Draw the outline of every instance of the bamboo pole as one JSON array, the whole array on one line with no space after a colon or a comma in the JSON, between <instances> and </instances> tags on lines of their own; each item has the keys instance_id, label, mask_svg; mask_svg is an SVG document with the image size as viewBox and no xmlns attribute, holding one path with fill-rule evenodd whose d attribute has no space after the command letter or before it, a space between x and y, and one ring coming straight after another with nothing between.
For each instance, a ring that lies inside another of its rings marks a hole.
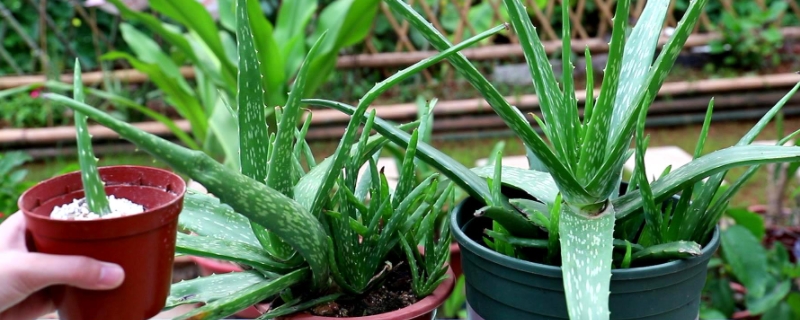
<instances>
[{"instance_id":1,"label":"bamboo pole","mask_svg":"<svg viewBox=\"0 0 800 320\"><path fill-rule=\"evenodd\" d=\"M659 91L658 96L670 96L712 93L732 92L768 88L781 88L793 86L800 80L800 76L795 73L787 73L775 75L754 76L726 79L713 79L690 82L666 82ZM75 129L71 125L62 127L27 129L8 129L0 130L0 145L22 145L51 143L59 141L71 141L75 139ZM440 101L434 110L436 116L450 116L485 112L491 108L482 98L444 101ZM335 110L325 109L313 109L312 124L317 132L333 132L340 129L324 127L343 124L349 121L349 116ZM417 108L415 103L374 106L378 116L388 120L411 119L417 116ZM506 96L506 100L522 109L534 109L538 107L538 98L534 95L517 96ZM159 122L141 122L134 125L148 132L159 135L170 135L170 131ZM113 139L118 137L113 131L101 126L90 126L89 130L95 139ZM180 129L188 132L191 129L187 120L176 120L176 124ZM576 96L579 102L585 101L586 91L576 91ZM665 107L654 111L665 112ZM441 125L437 119L437 128ZM597 88L594 93L600 93Z\"/></svg>"}]
</instances>

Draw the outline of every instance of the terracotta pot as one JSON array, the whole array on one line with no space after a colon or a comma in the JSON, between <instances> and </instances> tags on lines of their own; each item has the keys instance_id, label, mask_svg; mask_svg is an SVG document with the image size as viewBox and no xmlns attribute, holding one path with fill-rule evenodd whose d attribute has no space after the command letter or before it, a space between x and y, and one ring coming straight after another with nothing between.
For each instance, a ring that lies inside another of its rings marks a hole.
<instances>
[{"instance_id":1,"label":"terracotta pot","mask_svg":"<svg viewBox=\"0 0 800 320\"><path fill-rule=\"evenodd\" d=\"M457 242L454 241L450 246L450 259L449 263L450 267L453 271L456 279L462 275L461 258L461 252L460 247Z\"/></svg>"},{"instance_id":2,"label":"terracotta pot","mask_svg":"<svg viewBox=\"0 0 800 320\"><path fill-rule=\"evenodd\" d=\"M238 265L228 262L207 258L192 256L189 257L198 265L200 275L204 277L214 274L222 274L234 272L239 272L244 271ZM269 304L259 304L261 305L251 306L235 314L236 317L246 319L256 319L269 309Z\"/></svg>"},{"instance_id":3,"label":"terracotta pot","mask_svg":"<svg viewBox=\"0 0 800 320\"><path fill-rule=\"evenodd\" d=\"M453 289L455 281L455 276L452 269L448 268L447 275L448 278L437 287L432 294L409 306L401 309L386 313L376 315L361 317L329 317L317 316L306 313L301 313L279 318L282 320L373 320L434 320L436 309L443 304L450 295Z\"/></svg>"},{"instance_id":4,"label":"terracotta pot","mask_svg":"<svg viewBox=\"0 0 800 320\"><path fill-rule=\"evenodd\" d=\"M125 270L125 279L122 285L116 289L104 291L91 291L68 286L55 286L50 288L61 320L77 319L88 320L97 319L138 320L151 318L159 313L164 306L171 284L178 216L182 209L186 183L179 176L167 171L155 168L134 166L99 167L100 178L106 183L105 192L116 197L128 199L145 207L145 213L116 218L84 221L50 219L49 214L55 206L63 205L84 196L80 173L74 172L43 181L25 192L20 198L18 204L25 217L30 239L28 244L31 250L49 254L86 256L99 260L118 264Z\"/></svg>"}]
</instances>

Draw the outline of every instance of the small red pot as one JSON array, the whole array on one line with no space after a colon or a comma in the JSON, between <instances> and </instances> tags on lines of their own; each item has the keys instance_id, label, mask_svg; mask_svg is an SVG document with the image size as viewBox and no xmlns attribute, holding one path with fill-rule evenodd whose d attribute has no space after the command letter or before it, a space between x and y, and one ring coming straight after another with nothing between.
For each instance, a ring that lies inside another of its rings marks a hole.
<instances>
[{"instance_id":1,"label":"small red pot","mask_svg":"<svg viewBox=\"0 0 800 320\"><path fill-rule=\"evenodd\" d=\"M215 274L222 274L234 272L239 272L244 271L238 265L228 262L201 257L194 256L190 256L193 261L198 265L199 272L202 277L206 277ZM234 314L237 318L248 319L256 319L269 309L269 304L262 304L249 307Z\"/></svg>"},{"instance_id":2,"label":"small red pot","mask_svg":"<svg viewBox=\"0 0 800 320\"><path fill-rule=\"evenodd\" d=\"M455 281L455 276L452 269L448 267L447 276L448 278L437 287L432 294L409 306L401 309L386 313L376 315L361 317L341 317L343 318L315 316L305 312L279 318L282 320L374 320L433 320L435 310L445 302L452 292Z\"/></svg>"},{"instance_id":3,"label":"small red pot","mask_svg":"<svg viewBox=\"0 0 800 320\"><path fill-rule=\"evenodd\" d=\"M121 286L113 290L99 291L85 290L69 286L55 286L50 288L61 320L91 320L95 319L138 320L152 318L163 309L171 284L178 216L182 209L185 190L185 183L181 177L168 171L149 167L131 166L113 166L98 168L101 179L106 183L105 192L109 195L128 199L145 207L145 213L116 218L84 221L55 220L48 217L54 207L66 204L84 196L80 172L74 172L43 181L25 192L20 198L18 204L25 217L29 236L29 247L35 251L48 254L85 256L119 265L125 270L125 280Z\"/></svg>"},{"instance_id":4,"label":"small red pot","mask_svg":"<svg viewBox=\"0 0 800 320\"><path fill-rule=\"evenodd\" d=\"M462 275L461 258L461 251L458 243L454 242L450 246L450 258L449 265L454 273L456 279Z\"/></svg>"}]
</instances>

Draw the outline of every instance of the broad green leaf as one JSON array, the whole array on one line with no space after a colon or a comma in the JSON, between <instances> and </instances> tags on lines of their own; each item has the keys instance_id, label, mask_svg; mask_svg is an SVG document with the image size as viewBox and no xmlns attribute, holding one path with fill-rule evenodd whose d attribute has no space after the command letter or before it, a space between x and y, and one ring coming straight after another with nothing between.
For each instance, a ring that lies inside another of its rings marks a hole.
<instances>
[{"instance_id":1,"label":"broad green leaf","mask_svg":"<svg viewBox=\"0 0 800 320\"><path fill-rule=\"evenodd\" d=\"M236 272L224 274L218 274L179 282L172 285L170 290L170 294L167 298L165 308L170 308L184 304L209 303L227 297L255 284L267 281L270 281L258 272L254 271L248 271L246 272Z\"/></svg>"},{"instance_id":2,"label":"broad green leaf","mask_svg":"<svg viewBox=\"0 0 800 320\"><path fill-rule=\"evenodd\" d=\"M734 225L723 231L721 235L722 255L736 277L748 290L748 295L753 295L757 297L762 296L766 293L766 287L770 276L767 270L767 259L765 250L755 236L742 226Z\"/></svg>"},{"instance_id":3,"label":"broad green leaf","mask_svg":"<svg viewBox=\"0 0 800 320\"><path fill-rule=\"evenodd\" d=\"M306 27L316 10L318 5L316 0L296 0L292 1L286 1L281 4L278 14L274 32L274 37L276 42L286 45L290 43L290 39L298 35L304 35Z\"/></svg>"},{"instance_id":4,"label":"broad green leaf","mask_svg":"<svg viewBox=\"0 0 800 320\"><path fill-rule=\"evenodd\" d=\"M748 291L745 297L747 307L751 314L756 315L764 313L774 308L780 304L782 300L784 300L791 290L792 284L792 280L785 280L766 288L766 292L762 295L756 296ZM776 319L773 317L766 317L766 314L764 319Z\"/></svg>"},{"instance_id":5,"label":"broad green leaf","mask_svg":"<svg viewBox=\"0 0 800 320\"><path fill-rule=\"evenodd\" d=\"M217 57L224 69L231 73L235 72L235 67L228 59L221 42L216 24L209 13L200 2L193 0L149 0L149 3L152 8L162 14L180 23L199 35L203 41Z\"/></svg>"},{"instance_id":6,"label":"broad green leaf","mask_svg":"<svg viewBox=\"0 0 800 320\"><path fill-rule=\"evenodd\" d=\"M247 265L257 269L272 272L284 272L292 270L291 266L272 260L269 254L262 248L241 242L224 240L208 237L187 235L182 233L178 233L176 248L176 252L184 254L217 259L235 262Z\"/></svg>"},{"instance_id":7,"label":"broad green leaf","mask_svg":"<svg viewBox=\"0 0 800 320\"><path fill-rule=\"evenodd\" d=\"M219 199L209 195L189 191L185 194L184 201L184 206L179 217L179 228L193 232L201 236L205 236L228 241L245 243L254 246L259 246L259 243L251 231L248 219L237 213L229 206L220 202Z\"/></svg>"},{"instance_id":8,"label":"broad green leaf","mask_svg":"<svg viewBox=\"0 0 800 320\"><path fill-rule=\"evenodd\" d=\"M764 238L765 232L765 225L763 216L750 211L745 209L732 208L727 210L726 210L725 214L733 218L737 225L743 226L749 230L756 238L760 240Z\"/></svg>"},{"instance_id":9,"label":"broad green leaf","mask_svg":"<svg viewBox=\"0 0 800 320\"><path fill-rule=\"evenodd\" d=\"M120 11L120 16L128 20L140 22L153 32L177 48L181 52L207 73L214 73L211 69L202 63L195 54L191 46L184 36L165 27L160 20L149 14L142 12L132 10L125 5L121 0L108 0ZM230 70L226 69L222 72L223 81L228 84L228 87L235 87L236 82L235 73L235 69L231 68Z\"/></svg>"},{"instance_id":10,"label":"broad green leaf","mask_svg":"<svg viewBox=\"0 0 800 320\"><path fill-rule=\"evenodd\" d=\"M167 96L167 102L173 106L179 114L190 122L195 138L199 141L205 140L207 133L207 121L203 106L193 92L172 76L165 73L158 64L146 63L126 53L120 52L109 52L102 57L105 59L125 59L135 68L139 71L148 75L149 79L159 87Z\"/></svg>"},{"instance_id":11,"label":"broad green leaf","mask_svg":"<svg viewBox=\"0 0 800 320\"><path fill-rule=\"evenodd\" d=\"M74 119L76 130L78 149L78 157L81 169L81 178L87 204L91 212L102 216L111 212L105 190L105 186L98 173L97 162L92 147L91 136L88 131L87 117L80 112L74 112ZM74 72L73 85L74 83L73 97L76 101L83 102L85 97L83 90L80 63L76 57L74 68Z\"/></svg>"}]
</instances>

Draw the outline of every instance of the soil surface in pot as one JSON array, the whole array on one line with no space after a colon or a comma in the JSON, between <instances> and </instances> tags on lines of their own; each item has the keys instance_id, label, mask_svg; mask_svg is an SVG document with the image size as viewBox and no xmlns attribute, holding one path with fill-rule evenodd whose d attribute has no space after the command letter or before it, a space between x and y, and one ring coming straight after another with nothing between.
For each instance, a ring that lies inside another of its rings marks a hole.
<instances>
[{"instance_id":1,"label":"soil surface in pot","mask_svg":"<svg viewBox=\"0 0 800 320\"><path fill-rule=\"evenodd\" d=\"M317 316L336 317L356 317L373 315L385 313L397 310L412 305L418 301L411 288L412 279L409 267L407 263L396 264L396 266L386 277L382 284L378 286L356 299L341 299L325 304L320 305L307 311Z\"/></svg>"},{"instance_id":2,"label":"soil surface in pot","mask_svg":"<svg viewBox=\"0 0 800 320\"><path fill-rule=\"evenodd\" d=\"M143 206L132 202L130 200L109 195L107 197L109 204L110 213L101 216L91 211L85 198L77 199L70 203L60 206L54 207L50 215L51 219L66 220L92 220L114 218L132 215L142 213L145 211Z\"/></svg>"}]
</instances>

